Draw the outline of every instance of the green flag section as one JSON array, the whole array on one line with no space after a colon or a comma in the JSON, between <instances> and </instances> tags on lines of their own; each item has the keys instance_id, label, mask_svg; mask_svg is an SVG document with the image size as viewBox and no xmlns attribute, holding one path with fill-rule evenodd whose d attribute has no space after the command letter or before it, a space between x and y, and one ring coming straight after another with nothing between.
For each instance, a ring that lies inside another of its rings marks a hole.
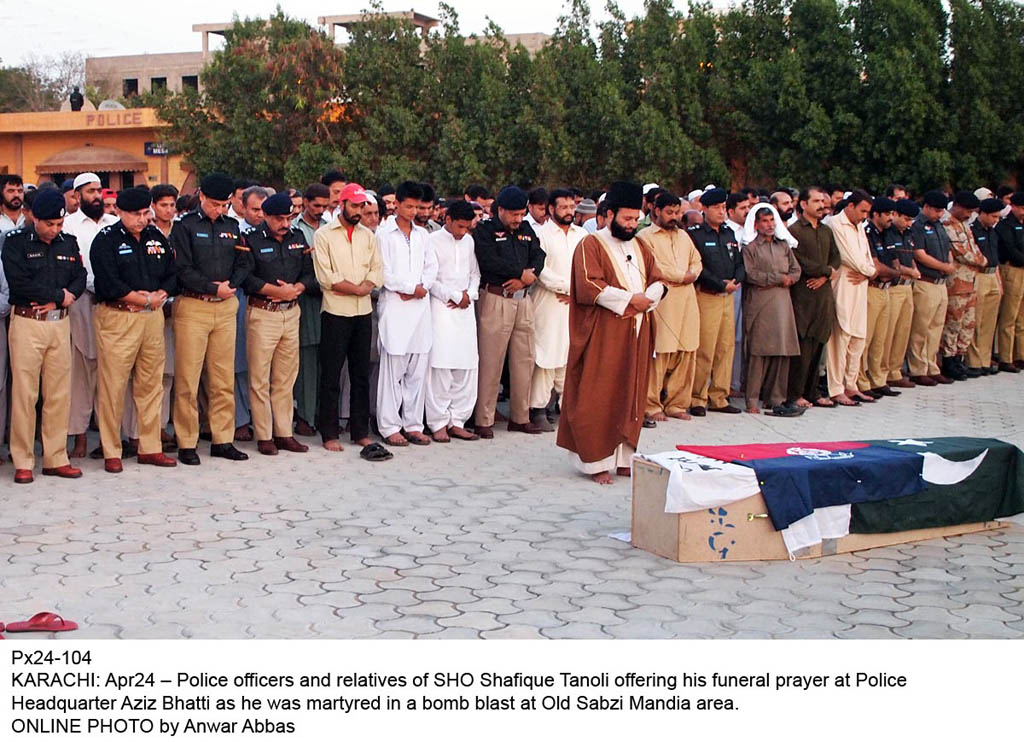
<instances>
[{"instance_id":1,"label":"green flag section","mask_svg":"<svg viewBox=\"0 0 1024 742\"><path fill-rule=\"evenodd\" d=\"M1024 454L1015 446L997 439L951 437L947 438L895 439L866 441L873 446L887 447L924 454L925 460L923 476L929 484L923 491L900 498L854 504L851 510L850 533L887 533L995 520L1024 512Z\"/></svg>"}]
</instances>

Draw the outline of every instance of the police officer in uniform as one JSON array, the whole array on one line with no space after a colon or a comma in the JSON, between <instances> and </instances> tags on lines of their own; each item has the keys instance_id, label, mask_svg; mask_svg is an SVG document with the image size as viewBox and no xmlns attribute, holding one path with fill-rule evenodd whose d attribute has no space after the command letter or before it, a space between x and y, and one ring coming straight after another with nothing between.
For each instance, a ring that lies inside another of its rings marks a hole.
<instances>
[{"instance_id":1,"label":"police officer in uniform","mask_svg":"<svg viewBox=\"0 0 1024 742\"><path fill-rule=\"evenodd\" d=\"M912 382L922 386L934 386L938 384L950 384L954 381L941 373L937 361L939 346L943 330L948 302L946 286L947 278L957 270L951 256L952 247L946 230L941 221L948 199L942 191L930 191L924 194L922 210L910 228L915 250L914 258L922 277L914 283L913 294L914 310L908 355L908 363Z\"/></svg>"},{"instance_id":2,"label":"police officer in uniform","mask_svg":"<svg viewBox=\"0 0 1024 742\"><path fill-rule=\"evenodd\" d=\"M173 418L179 449L178 460L187 465L201 464L196 448L199 433L197 399L200 378L205 362L209 383L209 416L212 438L211 455L236 461L246 460L248 456L234 448L234 359L238 301L234 291L244 283L249 249L240 233L238 222L226 215L233 186L231 177L214 172L201 180L199 207L181 218L172 228L170 240L175 256L179 295L174 304L173 314L175 345L175 398Z\"/></svg>"},{"instance_id":3,"label":"police officer in uniform","mask_svg":"<svg viewBox=\"0 0 1024 742\"><path fill-rule=\"evenodd\" d=\"M243 234L250 251L246 254L248 274L243 285L248 299L246 314L247 354L251 413L259 452L265 455L276 455L279 449L302 453L309 448L295 440L292 433L293 408L292 391L298 374L300 309L297 298L316 282L310 249L301 232L291 226L292 204L290 197L283 191L263 201L264 222Z\"/></svg>"},{"instance_id":4,"label":"police officer in uniform","mask_svg":"<svg viewBox=\"0 0 1024 742\"><path fill-rule=\"evenodd\" d=\"M125 402L125 390L130 378L138 421L138 463L172 468L177 462L162 453L161 432L161 404L165 358L163 305L177 290L174 257L168 240L158 228L148 224L151 195L146 189L136 187L123 190L116 197L121 219L100 231L92 243L90 257L95 279L96 308L93 322L99 361L97 411L105 470L110 473L120 473L122 450L120 431Z\"/></svg>"},{"instance_id":5,"label":"police officer in uniform","mask_svg":"<svg viewBox=\"0 0 1024 742\"><path fill-rule=\"evenodd\" d=\"M914 261L914 243L910 226L921 210L916 203L905 197L896 201L896 214L891 225L882 236L886 246L894 250L899 262L892 266L898 269L900 276L889 288L890 313L889 322L889 345L887 351L887 382L890 387L914 388L917 384L903 376L902 369L908 346L914 310L913 295L913 282L922 277Z\"/></svg>"},{"instance_id":6,"label":"police officer in uniform","mask_svg":"<svg viewBox=\"0 0 1024 742\"><path fill-rule=\"evenodd\" d=\"M735 348L735 312L733 294L738 291L746 276L737 236L725 223L727 194L724 189L716 188L703 193L700 198L705 214L704 223L688 228L688 233L701 255L703 269L697 280L697 301L700 312L700 336L694 380L692 416L704 416L708 410L733 414L740 413L740 409L730 405L728 400Z\"/></svg>"},{"instance_id":7,"label":"police officer in uniform","mask_svg":"<svg viewBox=\"0 0 1024 742\"><path fill-rule=\"evenodd\" d=\"M899 262L895 242L886 236L896 213L896 201L883 196L873 199L869 220L865 223L865 231L876 271L875 276L869 281L868 292L867 333L858 381L858 390L876 399L886 396L900 396L899 392L888 386L888 354L891 337L891 311L890 288L900 280Z\"/></svg>"},{"instance_id":8,"label":"police officer in uniform","mask_svg":"<svg viewBox=\"0 0 1024 742\"><path fill-rule=\"evenodd\" d=\"M1010 198L1010 213L995 227L999 240L1000 275L1003 283L1003 293L998 320L996 344L1000 362L999 370L1017 374L1024 366L1024 192L1015 192Z\"/></svg>"},{"instance_id":9,"label":"police officer in uniform","mask_svg":"<svg viewBox=\"0 0 1024 742\"><path fill-rule=\"evenodd\" d=\"M987 198L980 201L978 216L970 226L976 245L988 261L986 266L975 268L975 287L977 294L976 325L974 335L966 354L968 369L986 375L999 371L992 364L992 353L997 320L1002 292L999 275L999 254L998 235L995 228L1000 219L1003 204L998 198Z\"/></svg>"},{"instance_id":10,"label":"police officer in uniform","mask_svg":"<svg viewBox=\"0 0 1024 742\"><path fill-rule=\"evenodd\" d=\"M33 225L7 232L3 246L2 261L9 288L12 308L9 333L12 394L10 449L15 468L15 483L27 484L33 481L36 408L41 382L43 395L41 434L43 453L43 474L68 478L81 477L81 470L70 465L66 449L70 404L71 349L69 307L85 290L87 276L75 237L61 231L65 214L65 200L56 188L38 192L32 206Z\"/></svg>"}]
</instances>

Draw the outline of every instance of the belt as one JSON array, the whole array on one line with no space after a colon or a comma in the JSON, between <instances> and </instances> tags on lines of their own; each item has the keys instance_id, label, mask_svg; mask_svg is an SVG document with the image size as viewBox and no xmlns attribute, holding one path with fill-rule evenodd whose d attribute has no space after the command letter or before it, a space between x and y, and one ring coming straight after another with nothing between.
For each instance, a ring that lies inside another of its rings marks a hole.
<instances>
[{"instance_id":1,"label":"belt","mask_svg":"<svg viewBox=\"0 0 1024 742\"><path fill-rule=\"evenodd\" d=\"M297 300L285 302L279 302L268 299L261 296L251 295L247 297L249 306L251 306L269 311L285 311L292 308L298 304Z\"/></svg>"},{"instance_id":2,"label":"belt","mask_svg":"<svg viewBox=\"0 0 1024 742\"><path fill-rule=\"evenodd\" d=\"M883 290L890 288L890 286L895 285L894 282L887 281L885 282L880 282L872 281L868 284L872 287Z\"/></svg>"},{"instance_id":3,"label":"belt","mask_svg":"<svg viewBox=\"0 0 1024 742\"><path fill-rule=\"evenodd\" d=\"M225 300L215 295L205 294L192 291L184 288L180 293L183 296L211 303L223 302Z\"/></svg>"},{"instance_id":4,"label":"belt","mask_svg":"<svg viewBox=\"0 0 1024 742\"><path fill-rule=\"evenodd\" d=\"M133 313L141 313L152 312L153 308L140 307L124 301L104 301L103 304L114 309L121 311Z\"/></svg>"},{"instance_id":5,"label":"belt","mask_svg":"<svg viewBox=\"0 0 1024 742\"><path fill-rule=\"evenodd\" d=\"M728 294L728 292L719 292L708 289L701 286L697 286L697 291L706 294L714 296L724 296Z\"/></svg>"},{"instance_id":6,"label":"belt","mask_svg":"<svg viewBox=\"0 0 1024 742\"><path fill-rule=\"evenodd\" d=\"M946 277L942 276L935 278L930 277L926 276L922 276L921 280L929 283L936 284L941 284L946 282Z\"/></svg>"},{"instance_id":7,"label":"belt","mask_svg":"<svg viewBox=\"0 0 1024 742\"><path fill-rule=\"evenodd\" d=\"M504 297L504 298L519 299L526 297L526 290L524 289L511 293L506 292L502 285L498 284L486 284L484 287L489 293Z\"/></svg>"},{"instance_id":8,"label":"belt","mask_svg":"<svg viewBox=\"0 0 1024 742\"><path fill-rule=\"evenodd\" d=\"M998 271L998 266L988 267L979 269L975 269L980 273L987 274L994 274Z\"/></svg>"},{"instance_id":9,"label":"belt","mask_svg":"<svg viewBox=\"0 0 1024 742\"><path fill-rule=\"evenodd\" d=\"M58 321L68 316L68 308L62 308L41 312L33 307L15 306L13 309L14 314L20 316L29 318L40 321Z\"/></svg>"}]
</instances>

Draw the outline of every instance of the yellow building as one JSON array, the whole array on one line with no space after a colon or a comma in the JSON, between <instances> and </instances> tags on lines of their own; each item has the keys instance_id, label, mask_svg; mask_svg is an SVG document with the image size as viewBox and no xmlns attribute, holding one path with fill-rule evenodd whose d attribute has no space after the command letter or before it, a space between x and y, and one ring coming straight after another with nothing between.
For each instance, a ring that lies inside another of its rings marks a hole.
<instances>
[{"instance_id":1,"label":"yellow building","mask_svg":"<svg viewBox=\"0 0 1024 742\"><path fill-rule=\"evenodd\" d=\"M28 184L49 181L59 183L82 172L94 172L100 176L104 186L115 190L136 185L152 186L161 183L170 183L182 190L192 186L192 175L183 165L181 155L165 154L162 131L166 124L160 121L154 108L60 112L0 113L0 173L19 173Z\"/></svg>"}]
</instances>

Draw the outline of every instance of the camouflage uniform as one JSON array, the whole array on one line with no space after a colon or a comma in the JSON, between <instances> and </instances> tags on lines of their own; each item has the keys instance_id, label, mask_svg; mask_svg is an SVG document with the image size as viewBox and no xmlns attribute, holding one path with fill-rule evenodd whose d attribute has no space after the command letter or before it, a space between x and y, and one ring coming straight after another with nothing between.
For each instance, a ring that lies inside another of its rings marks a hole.
<instances>
[{"instance_id":1,"label":"camouflage uniform","mask_svg":"<svg viewBox=\"0 0 1024 742\"><path fill-rule=\"evenodd\" d=\"M960 356L966 354L975 334L977 297L975 286L976 269L987 267L987 260L980 250L968 225L953 218L947 212L942 221L952 244L952 254L955 264L955 272L947 278L948 305L940 348L942 357Z\"/></svg>"}]
</instances>

